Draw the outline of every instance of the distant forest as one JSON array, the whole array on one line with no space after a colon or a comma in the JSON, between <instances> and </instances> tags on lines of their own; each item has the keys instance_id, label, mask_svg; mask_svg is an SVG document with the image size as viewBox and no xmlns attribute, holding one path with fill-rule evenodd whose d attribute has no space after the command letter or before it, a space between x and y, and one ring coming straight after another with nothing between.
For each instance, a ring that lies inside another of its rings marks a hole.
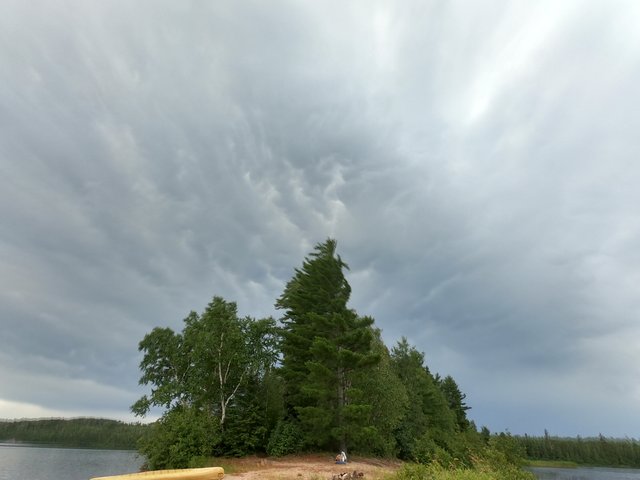
<instances>
[{"instance_id":1,"label":"distant forest","mask_svg":"<svg viewBox=\"0 0 640 480\"><path fill-rule=\"evenodd\" d=\"M131 424L113 420L90 418L81 418L77 419L52 419L0 421L0 442L11 442L43 444L67 447L109 449L136 450L138 441L149 427L141 423Z\"/></svg>"},{"instance_id":2,"label":"distant forest","mask_svg":"<svg viewBox=\"0 0 640 480\"><path fill-rule=\"evenodd\" d=\"M573 462L583 465L591 465L640 468L640 442L634 439L619 439L607 438L601 435L594 438L564 438L551 436L546 432L544 437L520 436L514 437L521 449L523 455L530 460L565 461Z\"/></svg>"}]
</instances>

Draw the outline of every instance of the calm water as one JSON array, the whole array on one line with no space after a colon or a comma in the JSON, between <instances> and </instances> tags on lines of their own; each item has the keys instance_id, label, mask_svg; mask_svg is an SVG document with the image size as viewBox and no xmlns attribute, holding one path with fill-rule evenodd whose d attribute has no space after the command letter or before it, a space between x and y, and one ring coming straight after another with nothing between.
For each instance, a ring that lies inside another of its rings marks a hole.
<instances>
[{"instance_id":1,"label":"calm water","mask_svg":"<svg viewBox=\"0 0 640 480\"><path fill-rule=\"evenodd\" d=\"M0 444L0 480L87 480L92 477L137 472L144 461L133 451L56 448L7 444Z\"/></svg>"},{"instance_id":2,"label":"calm water","mask_svg":"<svg viewBox=\"0 0 640 480\"><path fill-rule=\"evenodd\" d=\"M579 468L571 469L549 468L530 468L539 480L640 480L640 470L634 469L619 469L595 467L593 468Z\"/></svg>"}]
</instances>

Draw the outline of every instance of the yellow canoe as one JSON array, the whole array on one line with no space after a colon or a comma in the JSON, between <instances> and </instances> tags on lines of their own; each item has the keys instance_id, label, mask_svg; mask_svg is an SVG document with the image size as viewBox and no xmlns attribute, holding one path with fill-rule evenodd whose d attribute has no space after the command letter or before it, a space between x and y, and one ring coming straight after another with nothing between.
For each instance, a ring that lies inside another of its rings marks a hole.
<instances>
[{"instance_id":1,"label":"yellow canoe","mask_svg":"<svg viewBox=\"0 0 640 480\"><path fill-rule=\"evenodd\" d=\"M223 478L224 474L224 469L220 467L208 467L206 468L176 469L172 470L160 470L111 476L101 477L95 477L90 480L218 480Z\"/></svg>"}]
</instances>

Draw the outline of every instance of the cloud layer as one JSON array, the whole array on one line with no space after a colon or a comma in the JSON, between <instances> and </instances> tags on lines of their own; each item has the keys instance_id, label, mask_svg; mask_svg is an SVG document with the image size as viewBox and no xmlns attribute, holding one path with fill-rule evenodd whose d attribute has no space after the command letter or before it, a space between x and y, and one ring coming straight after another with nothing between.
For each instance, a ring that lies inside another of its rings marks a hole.
<instances>
[{"instance_id":1,"label":"cloud layer","mask_svg":"<svg viewBox=\"0 0 640 480\"><path fill-rule=\"evenodd\" d=\"M213 294L237 301L243 315L277 315L272 305L307 252L329 235L338 239L341 256L349 263L354 309L374 317L389 345L403 335L424 352L431 369L457 378L477 424L511 432L636 436L640 430L639 272L640 194L638 86L640 82L640 11L634 2L539 2L532 6L499 2L321 2L91 2L65 1L30 4L11 0L0 6L0 250L0 417L55 415L102 415L128 418L128 407L139 395L137 342L156 325L179 328L189 310L202 310Z\"/></svg>"}]
</instances>

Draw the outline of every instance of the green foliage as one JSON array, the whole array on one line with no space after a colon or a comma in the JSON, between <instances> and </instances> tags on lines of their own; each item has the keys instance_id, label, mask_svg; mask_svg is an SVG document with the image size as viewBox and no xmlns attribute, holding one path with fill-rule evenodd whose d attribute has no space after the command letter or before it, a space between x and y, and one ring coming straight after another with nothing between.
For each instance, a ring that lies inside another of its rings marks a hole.
<instances>
[{"instance_id":1,"label":"green foliage","mask_svg":"<svg viewBox=\"0 0 640 480\"><path fill-rule=\"evenodd\" d=\"M419 480L434 479L432 468L424 464L414 463L407 463L402 466L399 471L389 477L387 480Z\"/></svg>"},{"instance_id":2,"label":"green foliage","mask_svg":"<svg viewBox=\"0 0 640 480\"><path fill-rule=\"evenodd\" d=\"M523 465L526 454L526 449L509 433L501 433L491 437L489 444L494 450L503 454L507 463L518 465Z\"/></svg>"},{"instance_id":3,"label":"green foliage","mask_svg":"<svg viewBox=\"0 0 640 480\"><path fill-rule=\"evenodd\" d=\"M369 428L360 436L352 439L351 450L363 454L371 454L382 457L394 457L397 452L397 443L394 433L399 426L404 417L409 401L406 389L394 371L390 354L383 342L379 330L375 330L372 346L372 350L380 359L379 363L371 369L354 375L354 386L358 388L364 397L370 399L371 408L365 421Z\"/></svg>"},{"instance_id":4,"label":"green foliage","mask_svg":"<svg viewBox=\"0 0 640 480\"><path fill-rule=\"evenodd\" d=\"M46 444L69 447L88 447L93 448L135 450L138 441L150 427L146 425L137 423L133 424L111 420L91 418L81 418L77 419L52 419L32 420L0 421L0 441L11 441Z\"/></svg>"},{"instance_id":5,"label":"green foliage","mask_svg":"<svg viewBox=\"0 0 640 480\"><path fill-rule=\"evenodd\" d=\"M185 327L179 335L168 328L156 328L139 343L139 350L145 353L139 367L142 372L140 384L153 386L151 396L144 396L131 407L136 415L144 416L152 406L164 407L168 411L181 406L196 406L207 409L219 417L221 427L224 428L228 408L242 387L265 374L277 360L277 330L273 319L254 320L248 317L238 318L236 304L215 296L201 316L192 311L184 320Z\"/></svg>"},{"instance_id":6,"label":"green foliage","mask_svg":"<svg viewBox=\"0 0 640 480\"><path fill-rule=\"evenodd\" d=\"M436 430L431 430L425 433L423 436L416 440L413 453L415 461L426 464L433 463L449 468L465 468L472 467L478 458L484 457L487 448L480 434L474 430L469 429L463 432L451 431L447 432Z\"/></svg>"},{"instance_id":7,"label":"green foliage","mask_svg":"<svg viewBox=\"0 0 640 480\"><path fill-rule=\"evenodd\" d=\"M373 407L354 383L354 379L360 372L371 369L380 359L372 350L372 318L359 316L347 307L351 289L343 274L347 266L336 254L336 241L329 239L323 243L316 245L315 251L306 258L301 269L297 269L276 304L278 308L284 309L282 350L283 356L281 373L286 383L286 401L291 415L300 421L307 445L315 447L346 450L351 441L365 436L369 428L365 423Z\"/></svg>"},{"instance_id":8,"label":"green foliage","mask_svg":"<svg viewBox=\"0 0 640 480\"><path fill-rule=\"evenodd\" d=\"M426 452L432 451L431 440L441 437L452 435L456 432L456 425L453 412L449 408L443 393L438 387L433 377L424 364L424 355L409 344L406 338L402 338L391 352L392 364L396 373L406 390L408 398L408 406L405 410L403 418L395 432L398 445L398 455L403 459L423 462ZM420 440L424 445L417 445ZM446 448L445 444L439 447Z\"/></svg>"},{"instance_id":9,"label":"green foliage","mask_svg":"<svg viewBox=\"0 0 640 480\"><path fill-rule=\"evenodd\" d=\"M281 372L287 385L286 395L288 404L292 406L307 406L310 402L308 394L303 392L302 385L308 374L307 362L313 359L311 347L323 317L344 314L351 290L342 270L349 267L335 254L336 248L336 240L328 240L324 243L317 245L315 251L305 258L301 269L296 269L294 277L288 282L283 293L276 303L276 307L285 311L282 320L283 325L282 360L283 367Z\"/></svg>"},{"instance_id":10,"label":"green foliage","mask_svg":"<svg viewBox=\"0 0 640 480\"><path fill-rule=\"evenodd\" d=\"M139 451L146 456L149 469L189 468L199 458L209 456L216 452L222 441L222 436L218 419L210 414L192 407L183 408L179 407L166 413L141 440L139 444Z\"/></svg>"},{"instance_id":11,"label":"green foliage","mask_svg":"<svg viewBox=\"0 0 640 480\"><path fill-rule=\"evenodd\" d=\"M487 446L479 433L468 430L466 432L444 435L436 433L423 436L416 444L415 452L417 457L421 460L422 464L407 464L398 473L397 479L435 479L439 480L456 479L482 480L487 479L524 480L534 480L534 476L520 467L520 458L509 456L514 453L509 449L514 446L509 442L509 436L501 437L495 444L508 452L508 454L494 446Z\"/></svg>"},{"instance_id":12,"label":"green foliage","mask_svg":"<svg viewBox=\"0 0 640 480\"><path fill-rule=\"evenodd\" d=\"M147 334L139 344L139 350L144 352L144 356L140 364L142 375L138 383L146 385L150 384L155 385L151 397L143 396L131 407L133 413L139 416L145 416L153 405L169 409L183 403L188 403L190 399L191 389L186 377L190 364L187 351L183 347L183 337L169 328L154 328L151 333ZM191 312L188 318L196 316L195 312Z\"/></svg>"},{"instance_id":13,"label":"green foliage","mask_svg":"<svg viewBox=\"0 0 640 480\"><path fill-rule=\"evenodd\" d=\"M282 410L281 405L270 405L271 389L275 386L271 382L263 380L262 382L255 382L248 385L244 392L236 400L233 408L230 412L224 431L224 440L221 453L227 456L242 456L250 452L262 452L267 444L270 432L276 423L272 423L275 415L281 416ZM270 410L275 407L275 411Z\"/></svg>"},{"instance_id":14,"label":"green foliage","mask_svg":"<svg viewBox=\"0 0 640 480\"><path fill-rule=\"evenodd\" d=\"M434 463L448 467L452 466L455 462L454 458L444 447L440 446L438 441L436 441L437 436L433 435L429 433L425 433L421 438L417 439L413 448L413 456L416 462L423 464L427 464Z\"/></svg>"},{"instance_id":15,"label":"green foliage","mask_svg":"<svg viewBox=\"0 0 640 480\"><path fill-rule=\"evenodd\" d=\"M405 464L396 475L387 480L415 480L420 479L443 480L456 480L460 479L479 480L499 479L510 480L535 480L533 474L522 469L520 465L521 458L517 457L518 447L513 445L513 438L507 434L493 437L491 446L486 446L481 434L469 430L463 433L456 432L452 435L426 435L417 442L416 452L419 457L423 453L422 463L416 464Z\"/></svg>"},{"instance_id":16,"label":"green foliage","mask_svg":"<svg viewBox=\"0 0 640 480\"><path fill-rule=\"evenodd\" d=\"M272 432L267 447L267 453L271 456L279 457L298 452L303 448L303 433L298 422L294 420L281 420Z\"/></svg>"},{"instance_id":17,"label":"green foliage","mask_svg":"<svg viewBox=\"0 0 640 480\"><path fill-rule=\"evenodd\" d=\"M522 469L522 458L514 456L517 452L512 450L512 443L508 441L500 445L508 452L503 451L491 446L484 448L474 459L473 467L478 471L492 473L498 478L503 478L517 480L534 480L533 474Z\"/></svg>"},{"instance_id":18,"label":"green foliage","mask_svg":"<svg viewBox=\"0 0 640 480\"><path fill-rule=\"evenodd\" d=\"M490 430L485 426L484 425L481 429L481 430L480 434L482 438L484 443L488 445L491 437Z\"/></svg>"},{"instance_id":19,"label":"green foliage","mask_svg":"<svg viewBox=\"0 0 640 480\"><path fill-rule=\"evenodd\" d=\"M536 478L532 474L516 468L512 469L494 468L485 464L480 464L472 468L456 467L458 468L447 468L437 463L433 463L428 465L418 464L406 464L395 474L390 476L385 480L533 480Z\"/></svg>"},{"instance_id":20,"label":"green foliage","mask_svg":"<svg viewBox=\"0 0 640 480\"><path fill-rule=\"evenodd\" d=\"M243 393L241 389L262 378L266 372L274 365L277 358L277 337L274 319L253 320L249 317L238 318L236 302L228 302L219 297L214 297L200 317L191 316L187 319L184 331L185 347L189 352L191 371L188 378L193 382L194 400L197 405L202 405L218 415L222 429L224 429L229 407L233 407L235 398Z\"/></svg>"},{"instance_id":21,"label":"green foliage","mask_svg":"<svg viewBox=\"0 0 640 480\"><path fill-rule=\"evenodd\" d=\"M263 450L271 429L283 414L282 385L273 373L278 354L278 331L273 319L254 320L248 317L238 317L236 304L215 296L200 316L193 311L185 318L183 332L175 333L170 329L155 329L140 342L140 349L144 354L140 366L142 373L140 384L152 384L151 394L143 396L131 408L138 415L145 415L152 406L164 407L165 411L161 419L140 445L140 450L147 455L151 468L180 468L202 462L197 458L213 455L242 455Z\"/></svg>"},{"instance_id":22,"label":"green foliage","mask_svg":"<svg viewBox=\"0 0 640 480\"><path fill-rule=\"evenodd\" d=\"M444 395L447 401L448 406L454 414L456 423L460 431L464 431L468 429L470 425L465 412L470 409L464 402L466 395L462 393L454 379L449 375L441 380L438 378L437 384Z\"/></svg>"}]
</instances>

